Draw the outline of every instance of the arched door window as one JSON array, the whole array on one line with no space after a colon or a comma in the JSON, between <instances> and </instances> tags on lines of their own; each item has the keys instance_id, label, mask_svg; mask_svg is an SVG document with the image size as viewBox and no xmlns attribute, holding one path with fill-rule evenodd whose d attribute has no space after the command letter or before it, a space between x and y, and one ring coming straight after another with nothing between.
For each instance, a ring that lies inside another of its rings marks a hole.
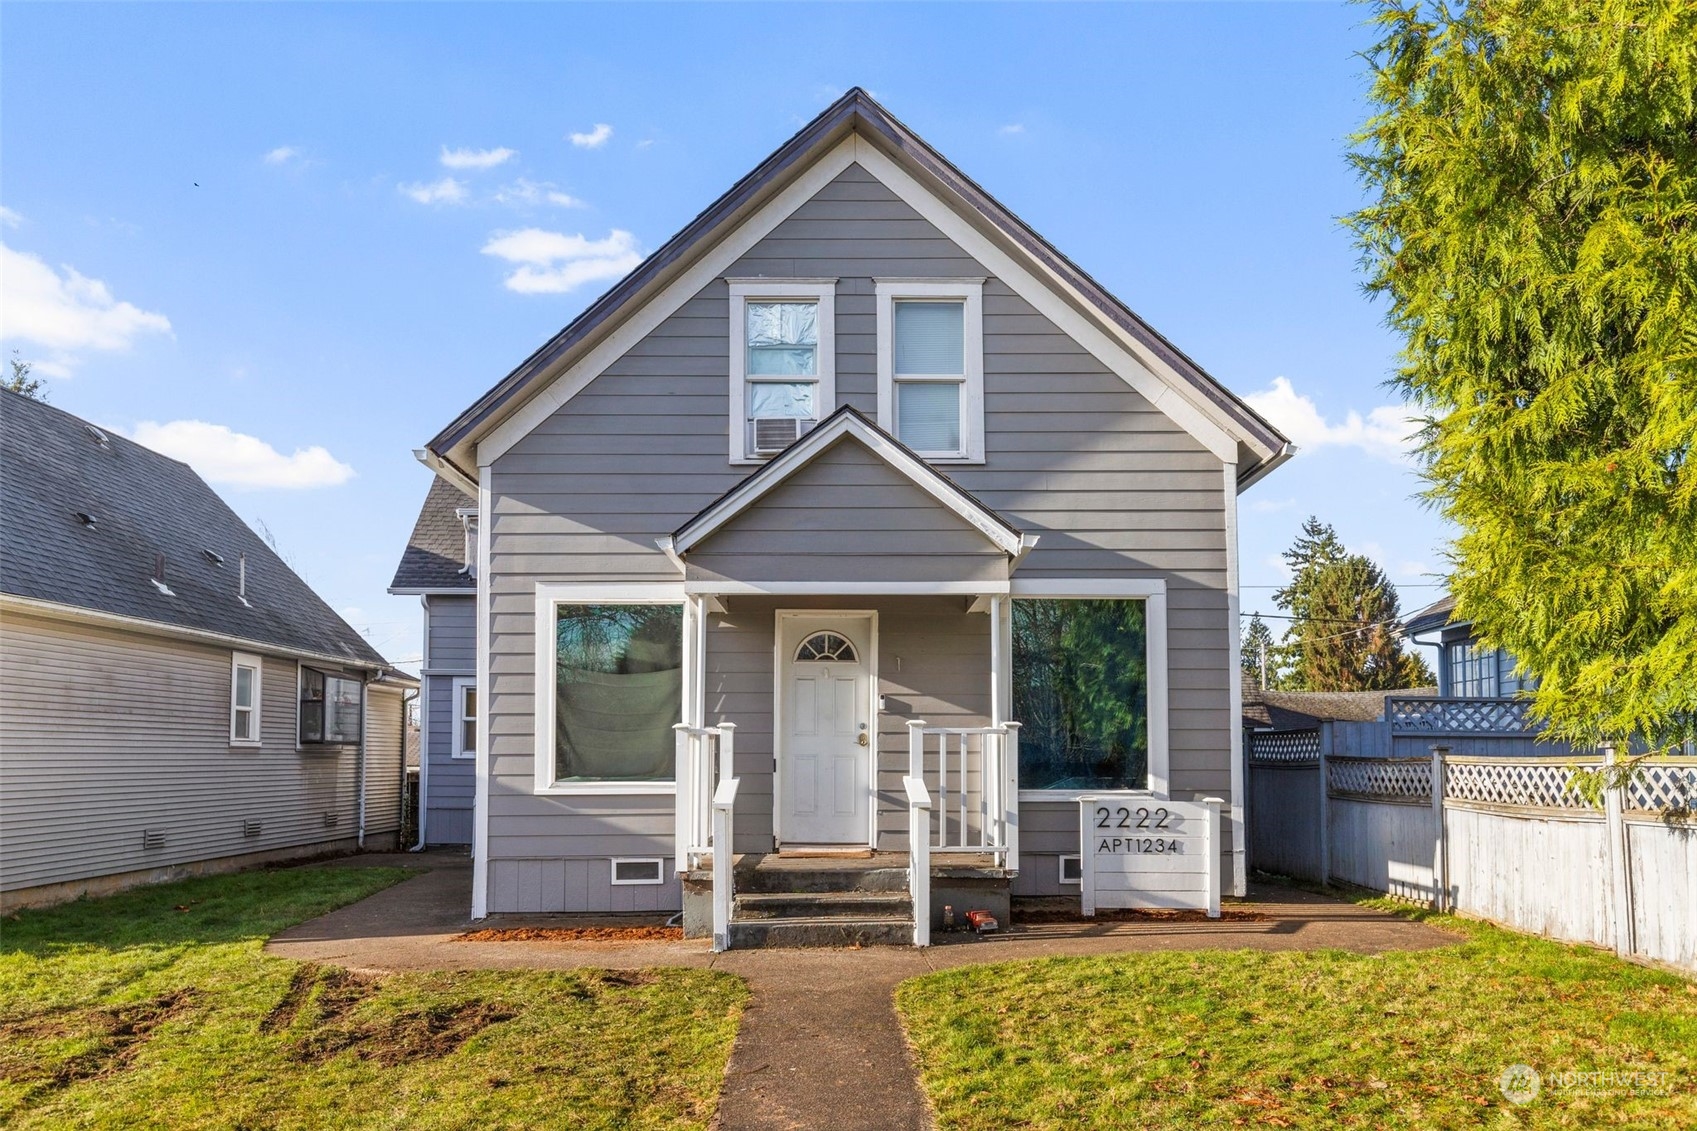
<instances>
[{"instance_id":1,"label":"arched door window","mask_svg":"<svg viewBox=\"0 0 1697 1131\"><path fill-rule=\"evenodd\" d=\"M838 633L826 631L813 634L801 643L794 658L799 662L839 661L853 664L858 662L855 650L851 642Z\"/></svg>"}]
</instances>

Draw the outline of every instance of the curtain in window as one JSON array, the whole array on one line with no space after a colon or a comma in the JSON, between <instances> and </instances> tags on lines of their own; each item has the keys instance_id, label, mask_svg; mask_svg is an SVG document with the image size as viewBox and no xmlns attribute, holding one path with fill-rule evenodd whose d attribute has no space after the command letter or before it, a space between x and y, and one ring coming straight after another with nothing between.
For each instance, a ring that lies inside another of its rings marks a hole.
<instances>
[{"instance_id":1,"label":"curtain in window","mask_svg":"<svg viewBox=\"0 0 1697 1131\"><path fill-rule=\"evenodd\" d=\"M747 355L746 373L750 376L788 376L817 374L816 356L818 340L818 303L784 302L761 303L749 302L746 307Z\"/></svg>"},{"instance_id":2,"label":"curtain in window","mask_svg":"<svg viewBox=\"0 0 1697 1131\"><path fill-rule=\"evenodd\" d=\"M960 302L933 302L899 301L894 304L894 374L899 375L942 375L959 376L964 374L964 304Z\"/></svg>"},{"instance_id":3,"label":"curtain in window","mask_svg":"<svg viewBox=\"0 0 1697 1131\"><path fill-rule=\"evenodd\" d=\"M561 780L671 780L674 772L675 744L672 727L681 721L682 685L682 610L677 605L572 605L558 608L556 627L556 779Z\"/></svg>"},{"instance_id":4,"label":"curtain in window","mask_svg":"<svg viewBox=\"0 0 1697 1131\"><path fill-rule=\"evenodd\" d=\"M897 438L917 452L955 452L961 448L960 413L961 384L955 382L903 381L896 384Z\"/></svg>"},{"instance_id":5,"label":"curtain in window","mask_svg":"<svg viewBox=\"0 0 1697 1131\"><path fill-rule=\"evenodd\" d=\"M1012 602L1013 717L1020 722L1019 769L1021 789L1135 789L1147 787L1147 684L1144 603L1134 600L1055 600L1021 599Z\"/></svg>"}]
</instances>

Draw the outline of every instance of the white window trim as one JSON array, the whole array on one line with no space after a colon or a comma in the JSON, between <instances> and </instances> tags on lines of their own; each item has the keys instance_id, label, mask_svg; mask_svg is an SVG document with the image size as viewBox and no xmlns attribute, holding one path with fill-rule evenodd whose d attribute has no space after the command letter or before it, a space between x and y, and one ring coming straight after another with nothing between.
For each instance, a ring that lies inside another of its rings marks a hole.
<instances>
[{"instance_id":1,"label":"white window trim","mask_svg":"<svg viewBox=\"0 0 1697 1131\"><path fill-rule=\"evenodd\" d=\"M835 339L835 278L783 279L757 279L731 278L727 280L729 288L729 461L734 465L757 465L767 461L748 452L746 418L747 376L746 307L748 301L810 301L818 303L818 341L816 349L817 387L815 424L824 419L836 408Z\"/></svg>"},{"instance_id":2,"label":"white window trim","mask_svg":"<svg viewBox=\"0 0 1697 1131\"><path fill-rule=\"evenodd\" d=\"M1144 600L1145 607L1148 749L1147 788L1145 792L1155 799L1169 798L1169 700L1167 591L1164 578L1046 579L1011 579L1009 592L1013 598L1062 599L1107 598ZM1095 790L1020 789L1019 804L1046 802L1075 803L1079 799L1102 791ZM1003 686L999 690L1000 702L1012 704L1011 644L1011 610L998 630L1005 634L1003 645L1010 659Z\"/></svg>"},{"instance_id":3,"label":"white window trim","mask_svg":"<svg viewBox=\"0 0 1697 1131\"><path fill-rule=\"evenodd\" d=\"M557 782L554 777L555 700L553 678L555 660L553 634L546 629L553 621L558 604L679 604L683 610L683 651L684 719L692 718L693 689L697 678L698 658L693 647L698 602L686 598L682 583L537 583L535 599L535 673L534 794L554 796L599 796L676 795L676 781L631 782L627 781ZM487 742L489 696L480 705L479 738ZM478 751L479 762L484 762L485 751Z\"/></svg>"},{"instance_id":4,"label":"white window trim","mask_svg":"<svg viewBox=\"0 0 1697 1131\"><path fill-rule=\"evenodd\" d=\"M660 857L616 857L610 859L609 879L612 886L651 886L663 884L665 880L665 860ZM618 879L618 865L630 863L653 863L656 867L656 876L652 879Z\"/></svg>"},{"instance_id":5,"label":"white window trim","mask_svg":"<svg viewBox=\"0 0 1697 1131\"><path fill-rule=\"evenodd\" d=\"M464 712L464 692L468 689L476 690L477 684L474 677L458 677L451 681L451 713L454 728L450 747L451 757L458 759L475 759L475 750L466 750L463 744L466 718ZM476 715L471 718L475 727ZM483 709L480 701L479 710Z\"/></svg>"},{"instance_id":6,"label":"white window trim","mask_svg":"<svg viewBox=\"0 0 1697 1131\"><path fill-rule=\"evenodd\" d=\"M893 347L893 309L896 301L904 299L961 300L964 304L964 379L961 383L961 448L954 452L916 452L928 461L943 464L974 464L984 462L985 445L982 292L984 279L876 279L876 340L878 395L878 425L886 432L897 436Z\"/></svg>"},{"instance_id":7,"label":"white window trim","mask_svg":"<svg viewBox=\"0 0 1697 1131\"><path fill-rule=\"evenodd\" d=\"M1080 853L1061 854L1057 859L1058 868L1057 879L1058 884L1065 886L1082 886L1082 857ZM1068 878L1066 874L1066 863L1069 860L1079 861L1081 874L1076 877Z\"/></svg>"},{"instance_id":8,"label":"white window trim","mask_svg":"<svg viewBox=\"0 0 1697 1131\"><path fill-rule=\"evenodd\" d=\"M229 697L229 744L234 747L260 747L263 741L262 720L263 659L257 655L233 651L231 662L231 677ZM252 699L250 706L246 708L252 714L252 736L248 738L238 738L236 733L237 691L237 672L242 666L253 670Z\"/></svg>"}]
</instances>

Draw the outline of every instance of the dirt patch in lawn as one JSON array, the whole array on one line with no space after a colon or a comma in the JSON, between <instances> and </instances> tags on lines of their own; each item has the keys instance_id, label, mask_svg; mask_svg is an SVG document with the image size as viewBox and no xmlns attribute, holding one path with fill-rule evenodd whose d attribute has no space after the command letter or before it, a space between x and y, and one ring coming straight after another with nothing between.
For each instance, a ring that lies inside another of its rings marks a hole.
<instances>
[{"instance_id":1,"label":"dirt patch in lawn","mask_svg":"<svg viewBox=\"0 0 1697 1131\"><path fill-rule=\"evenodd\" d=\"M275 1032L293 1029L304 1011L311 1009L312 1027L294 1039L287 1050L290 1060L305 1064L320 1064L344 1052L388 1066L447 1056L484 1029L517 1016L513 1010L483 1002L448 1002L391 1012L359 1008L382 992L382 978L309 963L297 969L283 997L261 1023L261 1031Z\"/></svg>"},{"instance_id":2,"label":"dirt patch in lawn","mask_svg":"<svg viewBox=\"0 0 1697 1131\"><path fill-rule=\"evenodd\" d=\"M1015 907L1012 916L1015 925L1034 925L1072 923L1083 924L1109 922L1205 922L1234 921L1264 921L1269 917L1258 911L1240 908L1222 908L1218 919L1209 919L1205 912L1198 910L1099 908L1093 917L1085 917L1077 908L1065 909L1040 908L1022 909Z\"/></svg>"},{"instance_id":3,"label":"dirt patch in lawn","mask_svg":"<svg viewBox=\"0 0 1697 1131\"><path fill-rule=\"evenodd\" d=\"M158 1026L192 1007L197 991L186 988L151 999L112 1007L55 1009L37 1014L0 1018L0 1049L21 1055L35 1042L77 1040L93 1042L91 1047L55 1065L32 1064L26 1057L18 1063L5 1051L0 1051L0 1079L61 1089L84 1080L104 1078L124 1069Z\"/></svg>"},{"instance_id":4,"label":"dirt patch in lawn","mask_svg":"<svg viewBox=\"0 0 1697 1131\"><path fill-rule=\"evenodd\" d=\"M488 928L464 933L455 937L455 941L468 942L524 942L535 941L582 942L680 941L684 937L682 928L654 925L634 925L630 926L602 926L559 928Z\"/></svg>"}]
</instances>

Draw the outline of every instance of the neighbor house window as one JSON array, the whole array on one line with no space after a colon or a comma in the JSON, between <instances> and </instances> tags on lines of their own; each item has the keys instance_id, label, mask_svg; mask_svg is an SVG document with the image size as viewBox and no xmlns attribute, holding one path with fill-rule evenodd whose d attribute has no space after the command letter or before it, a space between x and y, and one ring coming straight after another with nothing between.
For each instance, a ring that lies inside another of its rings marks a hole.
<instances>
[{"instance_id":1,"label":"neighbor house window","mask_svg":"<svg viewBox=\"0 0 1697 1131\"><path fill-rule=\"evenodd\" d=\"M1448 644L1449 693L1452 697L1495 698L1499 696L1497 651L1481 649L1473 641L1459 641Z\"/></svg>"},{"instance_id":2,"label":"neighbor house window","mask_svg":"<svg viewBox=\"0 0 1697 1131\"><path fill-rule=\"evenodd\" d=\"M307 667L302 667L299 703L299 743L304 744L356 744L361 739L363 684L359 680Z\"/></svg>"},{"instance_id":3,"label":"neighbor house window","mask_svg":"<svg viewBox=\"0 0 1697 1131\"><path fill-rule=\"evenodd\" d=\"M981 298L982 280L953 280L937 282L878 281L878 320L879 424L920 455L933 460L977 461L983 458L983 359Z\"/></svg>"},{"instance_id":4,"label":"neighbor house window","mask_svg":"<svg viewBox=\"0 0 1697 1131\"><path fill-rule=\"evenodd\" d=\"M834 280L732 280L730 284L730 349L731 459L738 462L768 458L790 445L835 408L834 355Z\"/></svg>"},{"instance_id":5,"label":"neighbor house window","mask_svg":"<svg viewBox=\"0 0 1697 1131\"><path fill-rule=\"evenodd\" d=\"M475 757L478 704L477 690L474 680L460 678L454 680L452 686L454 730L452 757Z\"/></svg>"},{"instance_id":6,"label":"neighbor house window","mask_svg":"<svg viewBox=\"0 0 1697 1131\"><path fill-rule=\"evenodd\" d=\"M1019 738L1019 782L1021 790L1147 789L1149 762L1148 684L1145 603L1134 599L1014 599L1011 604L1013 717L1022 723Z\"/></svg>"},{"instance_id":7,"label":"neighbor house window","mask_svg":"<svg viewBox=\"0 0 1697 1131\"><path fill-rule=\"evenodd\" d=\"M259 656L234 652L232 659L232 673L230 699L230 743L234 745L257 746L261 743L260 716L262 673L262 662Z\"/></svg>"},{"instance_id":8,"label":"neighbor house window","mask_svg":"<svg viewBox=\"0 0 1697 1131\"><path fill-rule=\"evenodd\" d=\"M674 777L676 749L673 727L682 721L684 649L681 603L559 603L554 605L553 642L553 784L569 786L590 783L669 783Z\"/></svg>"}]
</instances>

